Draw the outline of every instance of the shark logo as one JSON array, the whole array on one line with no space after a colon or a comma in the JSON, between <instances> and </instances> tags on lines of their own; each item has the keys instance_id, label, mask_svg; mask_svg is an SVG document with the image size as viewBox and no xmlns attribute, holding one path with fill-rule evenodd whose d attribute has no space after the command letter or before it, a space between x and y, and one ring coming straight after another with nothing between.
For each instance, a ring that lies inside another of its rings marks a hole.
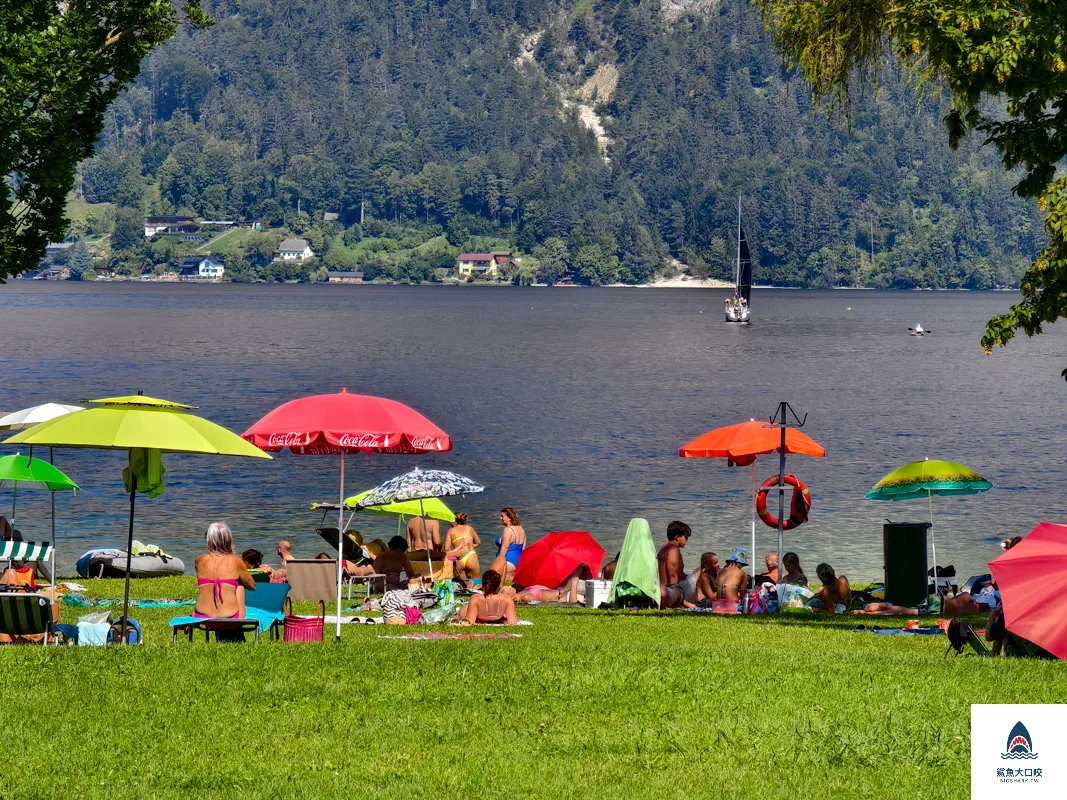
<instances>
[{"instance_id":1,"label":"shark logo","mask_svg":"<svg viewBox=\"0 0 1067 800\"><path fill-rule=\"evenodd\" d=\"M1008 736L1006 750L1001 756L1002 759L1034 759L1039 756L1033 749L1031 737L1025 726L1019 720L1011 730Z\"/></svg>"}]
</instances>

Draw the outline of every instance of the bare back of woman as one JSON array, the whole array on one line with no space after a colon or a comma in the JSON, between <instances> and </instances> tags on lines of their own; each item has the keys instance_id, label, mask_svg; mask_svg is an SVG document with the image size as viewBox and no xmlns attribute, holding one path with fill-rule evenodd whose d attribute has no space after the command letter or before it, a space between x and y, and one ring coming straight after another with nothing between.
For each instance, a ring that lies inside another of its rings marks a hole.
<instances>
[{"instance_id":1,"label":"bare back of woman","mask_svg":"<svg viewBox=\"0 0 1067 800\"><path fill-rule=\"evenodd\" d=\"M195 566L197 574L198 594L193 615L207 617L245 617L244 590L255 590L255 583L243 559L234 554L231 530L223 523L214 523L208 529L207 538L208 552L196 559Z\"/></svg>"}]
</instances>

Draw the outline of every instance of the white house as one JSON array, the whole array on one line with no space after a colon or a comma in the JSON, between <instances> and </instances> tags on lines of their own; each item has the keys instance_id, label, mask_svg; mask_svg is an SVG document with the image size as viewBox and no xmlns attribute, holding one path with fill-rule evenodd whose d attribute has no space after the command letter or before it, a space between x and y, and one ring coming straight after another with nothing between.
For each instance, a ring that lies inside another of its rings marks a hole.
<instances>
[{"instance_id":1,"label":"white house","mask_svg":"<svg viewBox=\"0 0 1067 800\"><path fill-rule=\"evenodd\" d=\"M179 266L180 274L180 280L189 281L220 281L224 273L224 266L221 260L210 256L197 256L183 259Z\"/></svg>"},{"instance_id":2,"label":"white house","mask_svg":"<svg viewBox=\"0 0 1067 800\"><path fill-rule=\"evenodd\" d=\"M301 238L293 238L285 240L281 243L277 252L276 260L289 260L304 261L314 257L314 253L305 239Z\"/></svg>"},{"instance_id":3,"label":"white house","mask_svg":"<svg viewBox=\"0 0 1067 800\"><path fill-rule=\"evenodd\" d=\"M196 227L195 221L192 217L176 215L161 215L157 216L150 216L145 218L145 238L151 238L157 234L162 233L176 232L184 227L192 229Z\"/></svg>"}]
</instances>

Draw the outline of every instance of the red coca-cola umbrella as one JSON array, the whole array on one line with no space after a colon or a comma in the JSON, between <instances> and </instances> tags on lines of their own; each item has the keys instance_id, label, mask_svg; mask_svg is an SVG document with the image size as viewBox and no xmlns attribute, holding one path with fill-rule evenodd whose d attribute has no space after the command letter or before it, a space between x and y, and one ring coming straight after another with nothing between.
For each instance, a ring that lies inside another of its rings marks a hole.
<instances>
[{"instance_id":1,"label":"red coca-cola umbrella","mask_svg":"<svg viewBox=\"0 0 1067 800\"><path fill-rule=\"evenodd\" d=\"M524 550L520 556L513 580L516 585L523 586L537 585L556 588L582 564L587 564L593 576L599 574L605 551L587 531L574 532L552 532Z\"/></svg>"},{"instance_id":2,"label":"red coca-cola umbrella","mask_svg":"<svg viewBox=\"0 0 1067 800\"><path fill-rule=\"evenodd\" d=\"M1062 659L1067 661L1067 601L1064 596L1063 587L1067 581L1067 526L1042 522L1016 545L988 564L1001 594L1006 629Z\"/></svg>"},{"instance_id":3,"label":"red coca-cola umbrella","mask_svg":"<svg viewBox=\"0 0 1067 800\"><path fill-rule=\"evenodd\" d=\"M343 534L345 454L353 453L422 454L452 450L450 437L422 414L399 402L375 396L350 394L343 388L339 393L310 396L287 402L267 414L242 434L244 439L269 452L278 452L286 448L298 455L325 455L336 454L340 456L340 481L337 598L337 637L340 638L340 614L342 571L340 538Z\"/></svg>"}]
</instances>

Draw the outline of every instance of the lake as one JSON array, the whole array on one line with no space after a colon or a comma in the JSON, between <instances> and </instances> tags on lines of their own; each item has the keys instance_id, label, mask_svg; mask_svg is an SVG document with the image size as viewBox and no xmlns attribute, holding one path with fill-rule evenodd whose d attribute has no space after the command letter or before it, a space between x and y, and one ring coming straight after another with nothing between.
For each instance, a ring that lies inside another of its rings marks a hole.
<instances>
[{"instance_id":1,"label":"lake","mask_svg":"<svg viewBox=\"0 0 1067 800\"><path fill-rule=\"evenodd\" d=\"M743 329L723 323L723 290L137 284L14 281L0 288L0 410L137 392L187 403L238 433L276 406L295 397L341 390L390 397L417 408L453 436L454 451L429 457L352 456L346 465L350 494L418 465L451 469L487 485L486 493L448 503L467 512L483 537L482 564L488 565L500 507L516 506L532 541L549 530L588 530L614 555L631 516L646 516L659 543L671 519L687 520L695 530L684 555L693 567L702 551L750 547L750 471L712 459L680 459L678 447L710 428L772 415L781 399L808 416L804 431L826 448L826 458L789 457L786 468L809 484L813 500L810 522L785 536L810 576L820 560L855 579L881 578L883 521L927 520L927 502L880 503L862 497L881 476L905 462L930 457L963 462L994 482L984 496L933 499L939 564L954 564L961 576L983 571L1003 538L1027 533L1039 520L1066 521L1067 497L1060 495L1067 441L1063 423L1067 339L1059 326L986 357L978 344L985 321L1019 298L1007 293L756 290L753 305L755 324ZM222 518L233 527L239 549L255 545L273 562L276 540L289 537L297 554L310 557L327 547L313 532L321 516L309 510L312 501L337 501L338 459L285 454L271 461L166 455L166 494L151 500L138 497L135 536L192 563L209 522ZM67 571L87 548L124 544L128 510L120 475L125 459L117 452L56 450L55 462L84 488L76 497L58 494L58 563ZM16 524L29 539L48 538L48 493L27 486L19 492ZM370 516L356 526L366 534L387 538L396 525ZM776 547L776 531L757 522L757 556ZM757 482L777 471L777 457L756 460ZM934 333L922 338L907 335L917 322ZM10 488L3 487L0 505L10 511Z\"/></svg>"}]
</instances>

